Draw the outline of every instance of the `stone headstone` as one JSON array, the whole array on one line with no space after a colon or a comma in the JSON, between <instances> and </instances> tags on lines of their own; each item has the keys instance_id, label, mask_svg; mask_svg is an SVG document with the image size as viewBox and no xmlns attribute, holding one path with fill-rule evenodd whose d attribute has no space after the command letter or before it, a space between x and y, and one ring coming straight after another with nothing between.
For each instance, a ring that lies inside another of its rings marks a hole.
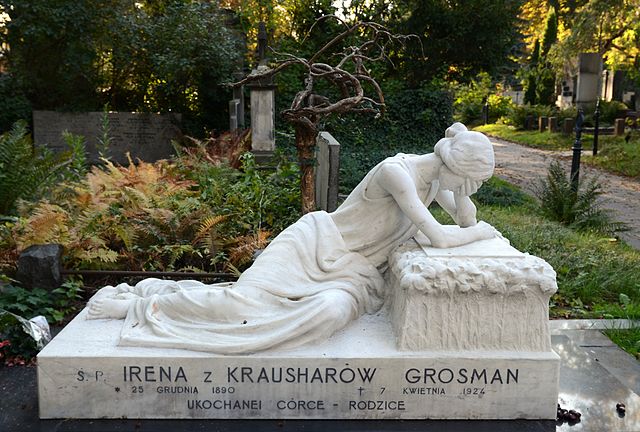
<instances>
[{"instance_id":1,"label":"stone headstone","mask_svg":"<svg viewBox=\"0 0 640 432\"><path fill-rule=\"evenodd\" d=\"M255 85L250 87L251 119L251 148L257 159L268 159L273 153L275 149L275 87L272 85Z\"/></svg>"},{"instance_id":2,"label":"stone headstone","mask_svg":"<svg viewBox=\"0 0 640 432\"><path fill-rule=\"evenodd\" d=\"M620 136L624 135L625 131L625 119L615 119L614 126L614 135L616 136Z\"/></svg>"},{"instance_id":3,"label":"stone headstone","mask_svg":"<svg viewBox=\"0 0 640 432\"><path fill-rule=\"evenodd\" d=\"M548 118L543 116L540 116L538 119L538 130L539 132L543 132L547 130L548 124Z\"/></svg>"},{"instance_id":4,"label":"stone headstone","mask_svg":"<svg viewBox=\"0 0 640 432\"><path fill-rule=\"evenodd\" d=\"M575 123L575 119L571 118L565 118L563 124L563 133L569 135L570 135L574 133Z\"/></svg>"},{"instance_id":5,"label":"stone headstone","mask_svg":"<svg viewBox=\"0 0 640 432\"><path fill-rule=\"evenodd\" d=\"M33 245L24 250L19 256L17 264L17 273L16 277L26 288L37 288L54 289L59 287L62 283L61 268L61 259L63 251L63 247L58 244L45 244L43 245Z\"/></svg>"},{"instance_id":6,"label":"stone headstone","mask_svg":"<svg viewBox=\"0 0 640 432\"><path fill-rule=\"evenodd\" d=\"M604 70L602 73L602 86L601 99L608 101L616 100L620 101L624 101L624 95L625 75L624 71L614 71Z\"/></svg>"},{"instance_id":7,"label":"stone headstone","mask_svg":"<svg viewBox=\"0 0 640 432\"><path fill-rule=\"evenodd\" d=\"M239 115L240 99L234 99L229 102L229 130L233 132L239 128L239 119L240 113Z\"/></svg>"},{"instance_id":8,"label":"stone headstone","mask_svg":"<svg viewBox=\"0 0 640 432\"><path fill-rule=\"evenodd\" d=\"M165 114L111 112L107 114L108 124L108 135L111 140L107 154L115 162L122 164L128 164L126 153L129 152L133 160L139 159L150 162L171 157L173 153L172 140L180 139L181 135L180 127L181 119L181 114ZM89 160L95 162L99 160L99 138L102 134L104 112L67 113L50 111L33 111L34 145L51 147L54 151L68 150L62 137L63 132L67 131L85 138Z\"/></svg>"},{"instance_id":9,"label":"stone headstone","mask_svg":"<svg viewBox=\"0 0 640 432\"><path fill-rule=\"evenodd\" d=\"M549 117L548 122L548 128L549 132L553 133L557 131L558 127L558 118L556 117Z\"/></svg>"},{"instance_id":10,"label":"stone headstone","mask_svg":"<svg viewBox=\"0 0 640 432\"><path fill-rule=\"evenodd\" d=\"M334 137L329 132L320 132L316 140L317 147L316 184L316 203L319 209L329 212L334 211L337 207L339 180L339 161L340 145Z\"/></svg>"},{"instance_id":11,"label":"stone headstone","mask_svg":"<svg viewBox=\"0 0 640 432\"><path fill-rule=\"evenodd\" d=\"M233 88L233 99L238 100L239 102L236 110L237 124L238 128L243 129L245 128L245 114L244 109L245 103L244 86L238 86ZM234 74L234 79L241 80L245 75L241 72Z\"/></svg>"},{"instance_id":12,"label":"stone headstone","mask_svg":"<svg viewBox=\"0 0 640 432\"><path fill-rule=\"evenodd\" d=\"M602 58L600 54L596 53L580 53L578 60L578 74L576 90L576 102L580 108L596 102L599 96L598 92L601 69Z\"/></svg>"}]
</instances>

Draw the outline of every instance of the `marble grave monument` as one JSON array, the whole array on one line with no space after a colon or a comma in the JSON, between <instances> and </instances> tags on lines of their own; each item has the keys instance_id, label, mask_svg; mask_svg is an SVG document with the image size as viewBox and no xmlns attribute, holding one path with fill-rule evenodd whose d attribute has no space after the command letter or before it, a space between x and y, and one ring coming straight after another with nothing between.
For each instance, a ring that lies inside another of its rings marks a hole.
<instances>
[{"instance_id":1,"label":"marble grave monument","mask_svg":"<svg viewBox=\"0 0 640 432\"><path fill-rule=\"evenodd\" d=\"M277 236L236 283L206 285L193 281L144 280L134 286L124 284L99 290L86 307L38 356L40 418L261 418L368 419L555 419L558 392L559 358L551 349L548 325L548 300L556 290L555 271L542 259L519 252L490 225L476 220L476 209L469 197L493 174L494 156L490 141L456 122L436 145L433 153L424 155L397 154L376 165L335 212L310 212ZM427 209L434 200L448 212L457 225L440 225Z\"/></svg>"}]
</instances>

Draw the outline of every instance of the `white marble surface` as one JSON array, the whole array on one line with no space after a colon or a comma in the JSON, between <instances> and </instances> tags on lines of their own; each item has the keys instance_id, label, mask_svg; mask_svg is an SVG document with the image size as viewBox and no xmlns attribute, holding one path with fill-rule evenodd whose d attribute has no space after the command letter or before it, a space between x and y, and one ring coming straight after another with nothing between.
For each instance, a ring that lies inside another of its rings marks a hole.
<instances>
[{"instance_id":1,"label":"white marble surface","mask_svg":"<svg viewBox=\"0 0 640 432\"><path fill-rule=\"evenodd\" d=\"M116 321L84 320L84 311L38 355L40 414L42 418L359 418L367 419L384 418L551 418L555 416L559 360L555 353L475 352L400 352L395 347L387 315L383 313L363 317L325 342L314 347L270 351L266 353L241 356L227 356L173 349L117 347L119 327ZM284 382L267 382L281 374Z\"/></svg>"},{"instance_id":2,"label":"white marble surface","mask_svg":"<svg viewBox=\"0 0 640 432\"><path fill-rule=\"evenodd\" d=\"M550 296L557 291L555 270L541 258L519 252L502 239L496 238L448 249L429 247L409 241L395 250L390 256L389 289L393 324L399 347L406 350L432 349L437 350L452 350L505 349L517 351L551 351L548 321Z\"/></svg>"}]
</instances>

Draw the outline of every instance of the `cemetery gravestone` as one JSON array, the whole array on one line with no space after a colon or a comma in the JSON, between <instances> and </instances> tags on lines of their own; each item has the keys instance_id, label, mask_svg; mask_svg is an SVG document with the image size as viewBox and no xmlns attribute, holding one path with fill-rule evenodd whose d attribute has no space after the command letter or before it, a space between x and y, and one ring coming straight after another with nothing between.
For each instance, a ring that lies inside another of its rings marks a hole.
<instances>
[{"instance_id":1,"label":"cemetery gravestone","mask_svg":"<svg viewBox=\"0 0 640 432\"><path fill-rule=\"evenodd\" d=\"M104 132L103 120L105 115L108 121L107 132L110 142L107 154L113 161L122 164L128 164L126 153L130 153L132 160L140 159L149 162L171 157L173 153L172 140L178 140L181 136L180 126L181 122L181 114L166 114L110 112L106 114L102 112L70 113L47 111L34 111L33 115L34 129L34 144L41 146L47 146L56 151L62 151L67 149L62 136L64 131L85 137L89 160L95 162L99 160L99 138Z\"/></svg>"},{"instance_id":2,"label":"cemetery gravestone","mask_svg":"<svg viewBox=\"0 0 640 432\"><path fill-rule=\"evenodd\" d=\"M531 130L535 129L534 121L535 119L533 115L528 115L525 117L524 128L526 130Z\"/></svg>"},{"instance_id":3,"label":"cemetery gravestone","mask_svg":"<svg viewBox=\"0 0 640 432\"><path fill-rule=\"evenodd\" d=\"M487 138L457 123L449 127L431 155L397 155L378 164L335 212L310 212L277 236L235 283L206 285L193 281L144 280L135 286L124 284L99 290L85 310L38 355L40 414L42 418L233 418L464 419L555 418L558 394L559 358L550 348L547 304L556 287L554 270L542 260L514 250L489 224L475 221L476 209L469 197L494 172L493 147ZM443 226L429 216L428 205L436 199L460 225Z\"/></svg>"},{"instance_id":4,"label":"cemetery gravestone","mask_svg":"<svg viewBox=\"0 0 640 432\"><path fill-rule=\"evenodd\" d=\"M597 53L581 53L578 58L579 68L576 90L576 102L579 108L589 104L595 103L599 96L598 93L602 59L601 55Z\"/></svg>"},{"instance_id":5,"label":"cemetery gravestone","mask_svg":"<svg viewBox=\"0 0 640 432\"><path fill-rule=\"evenodd\" d=\"M267 84L264 85L258 84L250 86L251 122L251 139L252 151L258 160L268 159L273 153L275 149L275 86Z\"/></svg>"},{"instance_id":6,"label":"cemetery gravestone","mask_svg":"<svg viewBox=\"0 0 640 432\"><path fill-rule=\"evenodd\" d=\"M334 211L337 207L338 194L339 184L338 184L340 153L340 145L332 135L324 131L319 133L316 140L317 148L316 182L316 203L319 209L330 212Z\"/></svg>"},{"instance_id":7,"label":"cemetery gravestone","mask_svg":"<svg viewBox=\"0 0 640 432\"><path fill-rule=\"evenodd\" d=\"M240 99L234 99L229 102L229 131L234 132L239 128L240 110Z\"/></svg>"}]
</instances>

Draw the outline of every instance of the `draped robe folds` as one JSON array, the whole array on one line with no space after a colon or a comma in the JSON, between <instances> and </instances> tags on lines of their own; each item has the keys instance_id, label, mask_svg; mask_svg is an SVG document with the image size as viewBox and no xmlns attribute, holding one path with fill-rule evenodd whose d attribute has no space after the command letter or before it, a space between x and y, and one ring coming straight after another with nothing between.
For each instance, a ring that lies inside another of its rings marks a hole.
<instances>
[{"instance_id":1,"label":"draped robe folds","mask_svg":"<svg viewBox=\"0 0 640 432\"><path fill-rule=\"evenodd\" d=\"M122 284L117 287L118 296L134 299L130 306L121 332L120 345L177 348L226 354L250 353L276 347L287 348L324 340L364 313L373 313L380 308L384 300L384 280L381 273L385 270L388 256L391 250L414 235L417 230L391 196L373 199L367 197L367 186L379 168L386 163L399 163L413 179L421 199L428 205L437 193L437 186L424 182L406 161L409 156L400 154L382 162L373 169L334 213L314 212L304 216L277 236L235 283L206 285L195 281L172 281L146 279L133 286Z\"/></svg>"}]
</instances>

